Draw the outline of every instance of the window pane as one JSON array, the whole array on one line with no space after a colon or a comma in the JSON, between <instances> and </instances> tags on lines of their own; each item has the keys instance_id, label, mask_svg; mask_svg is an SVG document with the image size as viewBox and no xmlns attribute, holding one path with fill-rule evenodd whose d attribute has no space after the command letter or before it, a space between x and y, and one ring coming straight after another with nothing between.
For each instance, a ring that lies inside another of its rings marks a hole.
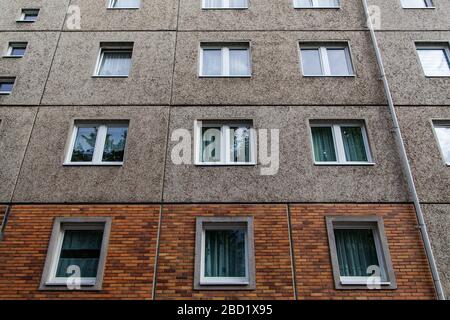
<instances>
[{"instance_id":1,"label":"window pane","mask_svg":"<svg viewBox=\"0 0 450 320\"><path fill-rule=\"evenodd\" d=\"M428 5L427 1L425 0L402 0L402 6L406 8L414 8L427 7Z\"/></svg>"},{"instance_id":2,"label":"window pane","mask_svg":"<svg viewBox=\"0 0 450 320\"><path fill-rule=\"evenodd\" d=\"M332 132L332 127L312 127L313 144L314 152L314 157L316 162L334 162L338 159L336 159L335 147Z\"/></svg>"},{"instance_id":3,"label":"window pane","mask_svg":"<svg viewBox=\"0 0 450 320\"><path fill-rule=\"evenodd\" d=\"M230 55L230 59L229 57L230 63L230 75L248 75L250 74L248 50L246 49L230 49L229 53Z\"/></svg>"},{"instance_id":4,"label":"window pane","mask_svg":"<svg viewBox=\"0 0 450 320\"><path fill-rule=\"evenodd\" d=\"M450 127L437 127L435 128L439 143L446 162L450 164Z\"/></svg>"},{"instance_id":5,"label":"window pane","mask_svg":"<svg viewBox=\"0 0 450 320\"><path fill-rule=\"evenodd\" d=\"M427 76L450 76L450 63L449 58L446 53L444 49L419 49L418 52L424 71Z\"/></svg>"},{"instance_id":6,"label":"window pane","mask_svg":"<svg viewBox=\"0 0 450 320\"><path fill-rule=\"evenodd\" d=\"M201 154L201 158L200 156L202 162L221 162L221 132L220 128L214 127L202 127L202 139Z\"/></svg>"},{"instance_id":7,"label":"window pane","mask_svg":"<svg viewBox=\"0 0 450 320\"><path fill-rule=\"evenodd\" d=\"M117 51L113 52L109 51L104 51L99 72L99 75L106 76L128 76L131 66L131 58L132 54L131 51L121 51L123 52Z\"/></svg>"},{"instance_id":8,"label":"window pane","mask_svg":"<svg viewBox=\"0 0 450 320\"><path fill-rule=\"evenodd\" d=\"M223 0L204 0L205 2L205 8L221 8L223 5Z\"/></svg>"},{"instance_id":9,"label":"window pane","mask_svg":"<svg viewBox=\"0 0 450 320\"><path fill-rule=\"evenodd\" d=\"M25 48L13 47L11 51L11 55L14 56L23 56L25 52L26 49Z\"/></svg>"},{"instance_id":10,"label":"window pane","mask_svg":"<svg viewBox=\"0 0 450 320\"><path fill-rule=\"evenodd\" d=\"M138 8L140 5L140 0L113 0L112 3L112 7L115 8Z\"/></svg>"},{"instance_id":11,"label":"window pane","mask_svg":"<svg viewBox=\"0 0 450 320\"><path fill-rule=\"evenodd\" d=\"M303 71L304 75L321 75L323 74L322 70L320 57L318 49L302 49L301 52L302 63Z\"/></svg>"},{"instance_id":12,"label":"window pane","mask_svg":"<svg viewBox=\"0 0 450 320\"><path fill-rule=\"evenodd\" d=\"M102 161L115 162L122 162L123 160L128 128L126 127L108 127L106 136L104 149L103 154Z\"/></svg>"},{"instance_id":13,"label":"window pane","mask_svg":"<svg viewBox=\"0 0 450 320\"><path fill-rule=\"evenodd\" d=\"M205 230L205 277L246 277L245 254L245 231L240 229L235 230Z\"/></svg>"},{"instance_id":14,"label":"window pane","mask_svg":"<svg viewBox=\"0 0 450 320\"><path fill-rule=\"evenodd\" d=\"M335 229L334 231L336 243L337 255L339 264L340 274L342 276L368 276L371 274L367 274L367 267L374 265L380 267L377 255L374 237L372 229Z\"/></svg>"},{"instance_id":15,"label":"window pane","mask_svg":"<svg viewBox=\"0 0 450 320\"><path fill-rule=\"evenodd\" d=\"M363 137L363 136L361 127L341 127L341 130L344 147L347 162L348 161L368 161Z\"/></svg>"},{"instance_id":16,"label":"window pane","mask_svg":"<svg viewBox=\"0 0 450 320\"><path fill-rule=\"evenodd\" d=\"M339 5L339 0L318 0L318 7L338 7Z\"/></svg>"},{"instance_id":17,"label":"window pane","mask_svg":"<svg viewBox=\"0 0 450 320\"><path fill-rule=\"evenodd\" d=\"M78 127L72 155L71 160L73 162L91 162L93 157L95 146L98 128L96 127Z\"/></svg>"},{"instance_id":18,"label":"window pane","mask_svg":"<svg viewBox=\"0 0 450 320\"><path fill-rule=\"evenodd\" d=\"M12 92L13 86L14 84L11 82L2 82L4 83L0 83L0 92Z\"/></svg>"},{"instance_id":19,"label":"window pane","mask_svg":"<svg viewBox=\"0 0 450 320\"><path fill-rule=\"evenodd\" d=\"M247 1L249 0L229 0L230 6L230 8L244 8L248 6Z\"/></svg>"},{"instance_id":20,"label":"window pane","mask_svg":"<svg viewBox=\"0 0 450 320\"><path fill-rule=\"evenodd\" d=\"M230 142L231 152L230 156L231 162L250 162L250 127L230 127Z\"/></svg>"},{"instance_id":21,"label":"window pane","mask_svg":"<svg viewBox=\"0 0 450 320\"><path fill-rule=\"evenodd\" d=\"M341 49L327 49L327 52L329 63L331 75L348 75L352 73L351 68L348 64L347 54L347 50L343 48Z\"/></svg>"},{"instance_id":22,"label":"window pane","mask_svg":"<svg viewBox=\"0 0 450 320\"><path fill-rule=\"evenodd\" d=\"M25 13L23 19L25 21L36 21L37 19L38 14L36 13Z\"/></svg>"},{"instance_id":23,"label":"window pane","mask_svg":"<svg viewBox=\"0 0 450 320\"><path fill-rule=\"evenodd\" d=\"M312 0L295 0L294 2L294 6L297 7L312 7L313 5L313 4Z\"/></svg>"},{"instance_id":24,"label":"window pane","mask_svg":"<svg viewBox=\"0 0 450 320\"><path fill-rule=\"evenodd\" d=\"M96 277L102 242L103 232L102 230L65 230L64 237L57 269L56 273L56 277L69 277L71 274L66 273L68 267L74 265L79 267L81 272L81 277Z\"/></svg>"},{"instance_id":25,"label":"window pane","mask_svg":"<svg viewBox=\"0 0 450 320\"><path fill-rule=\"evenodd\" d=\"M222 75L222 53L221 49L203 49L202 75Z\"/></svg>"}]
</instances>

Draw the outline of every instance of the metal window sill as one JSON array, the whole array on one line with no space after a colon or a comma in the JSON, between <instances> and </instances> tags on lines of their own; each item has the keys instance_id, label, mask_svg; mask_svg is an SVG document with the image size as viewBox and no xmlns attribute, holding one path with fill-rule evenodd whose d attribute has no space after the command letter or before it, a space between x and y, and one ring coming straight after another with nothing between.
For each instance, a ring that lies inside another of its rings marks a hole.
<instances>
[{"instance_id":1,"label":"metal window sill","mask_svg":"<svg viewBox=\"0 0 450 320\"><path fill-rule=\"evenodd\" d=\"M92 78L127 78L130 76L126 75L92 75Z\"/></svg>"},{"instance_id":2,"label":"metal window sill","mask_svg":"<svg viewBox=\"0 0 450 320\"><path fill-rule=\"evenodd\" d=\"M137 10L141 8L139 7L127 7L119 8L107 7L107 10Z\"/></svg>"},{"instance_id":3,"label":"metal window sill","mask_svg":"<svg viewBox=\"0 0 450 320\"><path fill-rule=\"evenodd\" d=\"M347 75L307 75L303 74L303 77L312 78L356 78L356 76L355 74Z\"/></svg>"},{"instance_id":4,"label":"metal window sill","mask_svg":"<svg viewBox=\"0 0 450 320\"><path fill-rule=\"evenodd\" d=\"M196 166L203 167L216 167L233 166L256 166L256 163L252 163L254 162L250 163L195 163Z\"/></svg>"},{"instance_id":5,"label":"metal window sill","mask_svg":"<svg viewBox=\"0 0 450 320\"><path fill-rule=\"evenodd\" d=\"M64 163L63 166L115 166L123 166L123 162L120 162L116 163Z\"/></svg>"},{"instance_id":6,"label":"metal window sill","mask_svg":"<svg viewBox=\"0 0 450 320\"><path fill-rule=\"evenodd\" d=\"M341 9L341 7L339 6L333 7L329 6L331 7L295 7L293 8L297 10L312 9L317 9L315 10L320 9Z\"/></svg>"},{"instance_id":7,"label":"metal window sill","mask_svg":"<svg viewBox=\"0 0 450 320\"><path fill-rule=\"evenodd\" d=\"M326 162L328 163L315 162L314 165L319 166L375 166L375 163L373 162L364 162L346 163L334 163Z\"/></svg>"},{"instance_id":8,"label":"metal window sill","mask_svg":"<svg viewBox=\"0 0 450 320\"><path fill-rule=\"evenodd\" d=\"M11 58L13 59L22 58L25 56L15 55L3 55L2 58Z\"/></svg>"},{"instance_id":9,"label":"metal window sill","mask_svg":"<svg viewBox=\"0 0 450 320\"><path fill-rule=\"evenodd\" d=\"M16 20L16 23L33 23L37 22L37 20L33 21L21 20Z\"/></svg>"},{"instance_id":10,"label":"metal window sill","mask_svg":"<svg viewBox=\"0 0 450 320\"><path fill-rule=\"evenodd\" d=\"M7 96L7 95L11 95L11 92L0 92L0 95Z\"/></svg>"},{"instance_id":11,"label":"metal window sill","mask_svg":"<svg viewBox=\"0 0 450 320\"><path fill-rule=\"evenodd\" d=\"M248 7L230 7L226 8L222 7L209 7L207 8L202 8L202 10L246 10L250 8Z\"/></svg>"},{"instance_id":12,"label":"metal window sill","mask_svg":"<svg viewBox=\"0 0 450 320\"><path fill-rule=\"evenodd\" d=\"M253 76L251 75L199 75L199 78L250 78Z\"/></svg>"}]
</instances>

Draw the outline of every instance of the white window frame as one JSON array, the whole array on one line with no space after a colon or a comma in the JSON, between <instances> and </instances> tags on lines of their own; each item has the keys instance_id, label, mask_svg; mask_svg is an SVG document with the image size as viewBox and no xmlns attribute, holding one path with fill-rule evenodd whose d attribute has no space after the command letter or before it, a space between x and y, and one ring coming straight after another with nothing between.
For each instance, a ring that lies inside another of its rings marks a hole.
<instances>
[{"instance_id":1,"label":"white window frame","mask_svg":"<svg viewBox=\"0 0 450 320\"><path fill-rule=\"evenodd\" d=\"M12 81L12 87L11 91L0 91L0 95L8 95L12 94L12 92L14 88L16 80L16 79L12 77L11 78L5 77L7 78L0 78L0 83L11 83Z\"/></svg>"},{"instance_id":2,"label":"white window frame","mask_svg":"<svg viewBox=\"0 0 450 320\"><path fill-rule=\"evenodd\" d=\"M300 56L301 72L304 77L355 77L355 69L353 65L350 48L349 44L333 44L321 46L322 45L313 45L300 43ZM347 67L350 67L351 71L349 74L343 75L335 75L331 74L331 70L328 57L327 49L344 49L346 57ZM322 74L308 75L304 73L303 59L302 50L308 50L308 49L312 50L314 49L319 50L319 56Z\"/></svg>"},{"instance_id":3,"label":"white window frame","mask_svg":"<svg viewBox=\"0 0 450 320\"><path fill-rule=\"evenodd\" d=\"M25 49L26 50L28 43L26 42L9 42L7 51L5 56L3 57L14 58L20 58L24 57L25 53L24 51L24 55L13 55L12 53L15 48Z\"/></svg>"},{"instance_id":4,"label":"white window frame","mask_svg":"<svg viewBox=\"0 0 450 320\"><path fill-rule=\"evenodd\" d=\"M252 76L252 71L250 43L234 44L223 44L225 45L218 44L206 44L200 43L199 76L202 77L231 77L248 78ZM243 49L247 50L249 73L240 75L230 75L230 49ZM221 50L221 58L222 64L221 69L222 71L220 75L209 75L203 74L203 54L204 50Z\"/></svg>"},{"instance_id":5,"label":"white window frame","mask_svg":"<svg viewBox=\"0 0 450 320\"><path fill-rule=\"evenodd\" d=\"M425 6L424 7L412 6L405 6L405 4L403 0L400 0L402 8L407 9L435 9L434 2L431 0L422 0Z\"/></svg>"},{"instance_id":6,"label":"white window frame","mask_svg":"<svg viewBox=\"0 0 450 320\"><path fill-rule=\"evenodd\" d=\"M442 45L434 44L429 44L422 42L417 42L416 45L416 53L424 75L426 76L424 77L435 78L446 78L450 77L450 75L433 75L427 74L419 55L419 50L444 50L447 60L448 65L449 63L449 70L450 68L450 44L448 43L442 43Z\"/></svg>"},{"instance_id":7,"label":"white window frame","mask_svg":"<svg viewBox=\"0 0 450 320\"><path fill-rule=\"evenodd\" d=\"M127 78L129 77L132 70L133 45L127 45L118 43L117 45L100 45L100 49L98 55L97 60L94 71L93 77L104 78ZM130 62L130 69L128 75L100 75L100 70L102 62L104 58L105 51L109 53L114 52L119 52L130 51L131 55Z\"/></svg>"},{"instance_id":8,"label":"white window frame","mask_svg":"<svg viewBox=\"0 0 450 320\"><path fill-rule=\"evenodd\" d=\"M200 255L201 259L200 272L200 285L250 285L249 272L249 251L248 247L249 243L248 234L248 226L242 223L238 224L223 222L221 223L216 223L212 224L204 223L202 226L201 253ZM245 277L205 277L205 230L235 230L237 229L243 230L245 233Z\"/></svg>"},{"instance_id":9,"label":"white window frame","mask_svg":"<svg viewBox=\"0 0 450 320\"><path fill-rule=\"evenodd\" d=\"M107 0L108 4L107 8L110 9L119 10L136 9L140 9L142 0L139 1L139 6L135 7L114 7L114 3L115 4L117 0Z\"/></svg>"},{"instance_id":10,"label":"white window frame","mask_svg":"<svg viewBox=\"0 0 450 320\"><path fill-rule=\"evenodd\" d=\"M17 22L32 23L37 22L37 21L39 17L40 9L38 8L28 8L24 9L21 9L21 11L19 19L18 18ZM25 16L28 14L32 14L30 13L36 13L36 19L34 20L25 20Z\"/></svg>"},{"instance_id":11,"label":"white window frame","mask_svg":"<svg viewBox=\"0 0 450 320\"><path fill-rule=\"evenodd\" d=\"M313 160L315 165L374 165L371 153L370 148L369 142L364 122L322 122L314 122L310 124L310 138L312 149ZM367 161L346 161L345 150L342 135L341 128L343 127L360 127L363 138L367 159ZM314 151L314 142L312 130L315 127L331 127L332 135L335 149L336 157L336 161L316 161Z\"/></svg>"},{"instance_id":12,"label":"white window frame","mask_svg":"<svg viewBox=\"0 0 450 320\"><path fill-rule=\"evenodd\" d=\"M99 165L120 166L124 164L127 141L125 142L124 153L124 157L123 161L119 162L102 161L107 132L108 128L113 127L128 127L128 123L124 122L110 123L84 122L76 123L73 127L72 134L66 159L65 160L64 165ZM80 128L87 127L91 127L96 125L98 128L94 150L92 161L88 162L72 162L71 160L76 139L78 130Z\"/></svg>"},{"instance_id":13,"label":"white window frame","mask_svg":"<svg viewBox=\"0 0 450 320\"><path fill-rule=\"evenodd\" d=\"M202 0L202 9L208 10L213 9L213 10L222 9L248 9L249 7L249 1L251 0L246 0L246 6L238 7L230 7L230 0L222 0L222 6L220 7L207 7L206 4L206 0Z\"/></svg>"},{"instance_id":14,"label":"white window frame","mask_svg":"<svg viewBox=\"0 0 450 320\"><path fill-rule=\"evenodd\" d=\"M311 6L300 6L296 5L296 0L293 0L293 4L295 9L339 9L341 6L340 0L337 0L337 6L319 6L319 1L321 0L309 0L309 1L311 4Z\"/></svg>"},{"instance_id":15,"label":"white window frame","mask_svg":"<svg viewBox=\"0 0 450 320\"><path fill-rule=\"evenodd\" d=\"M195 120L194 125L194 135L195 139L194 143L195 149L195 164L198 165L212 166L229 165L249 165L251 166L256 165L257 160L256 158L257 150L256 133L252 123L252 121L216 121L209 121ZM231 141L230 140L230 127L235 124L239 125L240 124L248 124L250 127L250 162L232 162L230 152ZM220 151L221 161L215 162L202 162L200 154L202 150L202 132L203 122L206 122L205 126L212 127L217 127L221 133Z\"/></svg>"}]
</instances>

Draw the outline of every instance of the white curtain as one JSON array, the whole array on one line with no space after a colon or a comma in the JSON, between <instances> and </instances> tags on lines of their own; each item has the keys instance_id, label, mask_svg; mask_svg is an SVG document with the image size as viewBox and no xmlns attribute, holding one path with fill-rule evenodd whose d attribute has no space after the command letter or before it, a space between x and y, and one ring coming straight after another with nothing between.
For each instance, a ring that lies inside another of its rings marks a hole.
<instances>
[{"instance_id":1,"label":"white curtain","mask_svg":"<svg viewBox=\"0 0 450 320\"><path fill-rule=\"evenodd\" d=\"M429 76L450 76L450 60L449 62L450 57L447 57L446 53L444 49L419 49L418 52L425 74Z\"/></svg>"},{"instance_id":2,"label":"white curtain","mask_svg":"<svg viewBox=\"0 0 450 320\"><path fill-rule=\"evenodd\" d=\"M351 66L349 66L348 62L346 49L327 49L328 60L330 68L331 75L348 75L352 73L351 70Z\"/></svg>"},{"instance_id":3,"label":"white curtain","mask_svg":"<svg viewBox=\"0 0 450 320\"><path fill-rule=\"evenodd\" d=\"M323 73L320 57L319 50L317 49L302 49L301 51L302 65L304 75L322 75Z\"/></svg>"},{"instance_id":4,"label":"white curtain","mask_svg":"<svg viewBox=\"0 0 450 320\"><path fill-rule=\"evenodd\" d=\"M248 5L248 0L229 0L229 6L232 8L236 8L247 7Z\"/></svg>"},{"instance_id":5,"label":"white curtain","mask_svg":"<svg viewBox=\"0 0 450 320\"><path fill-rule=\"evenodd\" d=\"M230 74L231 75L249 75L250 73L249 62L249 57L248 50L246 49L230 49L229 52Z\"/></svg>"},{"instance_id":6,"label":"white curtain","mask_svg":"<svg viewBox=\"0 0 450 320\"><path fill-rule=\"evenodd\" d=\"M447 163L450 163L450 127L436 127L435 129L441 149Z\"/></svg>"},{"instance_id":7,"label":"white curtain","mask_svg":"<svg viewBox=\"0 0 450 320\"><path fill-rule=\"evenodd\" d=\"M406 8L414 8L427 7L427 1L425 0L402 0L402 6Z\"/></svg>"},{"instance_id":8,"label":"white curtain","mask_svg":"<svg viewBox=\"0 0 450 320\"><path fill-rule=\"evenodd\" d=\"M294 6L297 7L338 7L339 5L339 0L294 0Z\"/></svg>"},{"instance_id":9,"label":"white curtain","mask_svg":"<svg viewBox=\"0 0 450 320\"><path fill-rule=\"evenodd\" d=\"M99 72L99 75L110 76L127 76L129 73L131 65L131 52L104 52Z\"/></svg>"},{"instance_id":10,"label":"white curtain","mask_svg":"<svg viewBox=\"0 0 450 320\"><path fill-rule=\"evenodd\" d=\"M223 0L205 0L205 8L221 8L223 3Z\"/></svg>"},{"instance_id":11,"label":"white curtain","mask_svg":"<svg viewBox=\"0 0 450 320\"><path fill-rule=\"evenodd\" d=\"M140 0L113 0L112 3L112 7L115 8L138 8L140 5Z\"/></svg>"},{"instance_id":12,"label":"white curtain","mask_svg":"<svg viewBox=\"0 0 450 320\"><path fill-rule=\"evenodd\" d=\"M222 73L222 51L219 49L203 49L203 59L202 74L205 75L221 75Z\"/></svg>"}]
</instances>

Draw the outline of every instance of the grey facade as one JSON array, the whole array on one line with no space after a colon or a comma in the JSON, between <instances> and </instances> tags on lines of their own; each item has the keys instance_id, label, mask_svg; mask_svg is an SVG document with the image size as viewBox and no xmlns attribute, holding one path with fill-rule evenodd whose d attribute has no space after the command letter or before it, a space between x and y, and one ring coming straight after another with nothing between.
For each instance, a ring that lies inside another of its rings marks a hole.
<instances>
[{"instance_id":1,"label":"grey facade","mask_svg":"<svg viewBox=\"0 0 450 320\"><path fill-rule=\"evenodd\" d=\"M201 10L201 0L141 0L141 8L134 10L107 10L107 1L73 0L0 0L0 51L6 52L9 42L27 41L26 55L21 59L0 58L0 77L17 77L12 94L0 96L0 203L9 206L26 203L228 203L411 203L411 199L402 170L382 83L360 0L342 0L340 9L294 9L292 0L251 0L247 10ZM414 178L429 229L433 248L447 299L450 295L450 170L443 158L433 130L433 120L450 120L450 77L431 78L424 76L414 42L438 42L450 44L450 1L434 0L435 9L403 9L399 0L368 0L369 4L380 7L381 29L376 31ZM173 164L170 153L176 143L170 139L173 131L182 128L193 133L194 121L199 119L243 119L253 121L255 129L280 129L280 163L277 175L260 175L260 163L254 166L197 166L193 164ZM66 166L64 162L73 125L76 120L129 120L129 133L123 166ZM366 126L373 164L357 166L338 165L320 166L314 165L309 124L311 120L361 120ZM199 54L200 42L250 42L252 75L248 78L199 78ZM346 42L349 47L355 75L346 77L303 77L300 65L299 42ZM133 42L132 67L128 78L99 78L93 76L101 42ZM38 20L32 24L16 23L22 8L40 8ZM73 7L81 11L80 30L70 27Z\"/></svg>"}]
</instances>

